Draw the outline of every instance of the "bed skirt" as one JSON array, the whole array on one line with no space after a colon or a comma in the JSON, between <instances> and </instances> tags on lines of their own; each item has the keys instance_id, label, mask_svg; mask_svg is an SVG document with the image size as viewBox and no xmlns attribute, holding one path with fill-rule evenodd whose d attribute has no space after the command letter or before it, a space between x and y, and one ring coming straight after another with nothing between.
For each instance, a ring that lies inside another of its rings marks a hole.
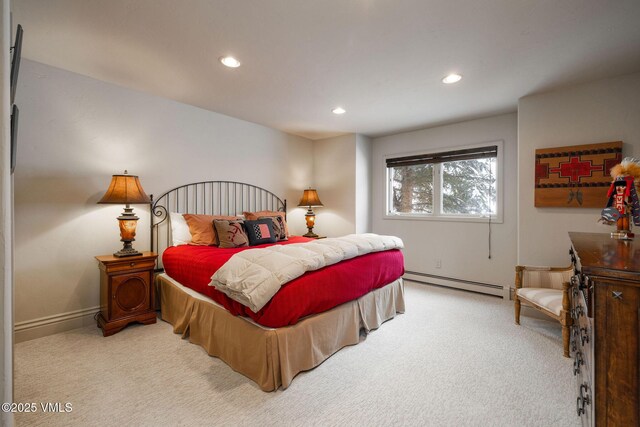
<instances>
[{"instance_id":1,"label":"bed skirt","mask_svg":"<svg viewBox=\"0 0 640 427\"><path fill-rule=\"evenodd\" d=\"M275 329L263 327L243 317L234 316L210 299L179 284L164 274L156 276L156 284L160 299L162 319L173 325L174 332L189 338L190 342L202 346L208 354L219 358L236 371L255 381L263 391L273 391L281 387L286 389L298 373L314 368L343 347L359 343L360 330L368 332L377 328L384 322L405 311L403 282L400 278L353 301L345 303L326 312L304 318L294 325Z\"/></svg>"}]
</instances>

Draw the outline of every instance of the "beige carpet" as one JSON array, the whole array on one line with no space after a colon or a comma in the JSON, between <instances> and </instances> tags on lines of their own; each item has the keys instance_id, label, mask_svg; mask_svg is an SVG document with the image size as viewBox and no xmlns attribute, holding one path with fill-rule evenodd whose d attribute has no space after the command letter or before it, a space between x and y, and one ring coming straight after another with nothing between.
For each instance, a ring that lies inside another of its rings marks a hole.
<instances>
[{"instance_id":1,"label":"beige carpet","mask_svg":"<svg viewBox=\"0 0 640 427\"><path fill-rule=\"evenodd\" d=\"M264 393L252 382L172 332L170 325L161 321L154 325L132 326L109 338L104 338L96 327L85 328L18 344L15 351L15 402L71 402L73 409L70 413L16 415L17 425L77 426L168 425L406 425L448 426L578 426L571 360L563 358L559 324L524 317L520 327L513 325L511 304L491 297L406 282L407 312L386 323L358 345L345 348L313 370L299 375L288 390Z\"/></svg>"}]
</instances>

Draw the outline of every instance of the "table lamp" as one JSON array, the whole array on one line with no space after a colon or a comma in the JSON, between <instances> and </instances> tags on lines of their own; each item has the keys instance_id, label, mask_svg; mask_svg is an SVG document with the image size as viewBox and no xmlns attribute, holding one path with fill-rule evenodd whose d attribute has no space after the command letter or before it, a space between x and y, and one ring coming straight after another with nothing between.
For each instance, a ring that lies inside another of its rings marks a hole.
<instances>
[{"instance_id":1,"label":"table lamp","mask_svg":"<svg viewBox=\"0 0 640 427\"><path fill-rule=\"evenodd\" d=\"M319 198L316 190L311 188L305 190L301 199L297 207L308 207L308 210L305 215L306 223L308 230L304 237L316 238L319 236L313 232L313 228L315 224L315 215L311 207L322 207L323 205Z\"/></svg>"},{"instance_id":2,"label":"table lamp","mask_svg":"<svg viewBox=\"0 0 640 427\"><path fill-rule=\"evenodd\" d=\"M115 257L123 257L141 255L141 253L137 251L132 247L132 243L135 239L135 233L138 219L129 204L145 204L150 203L150 199L144 191L139 181L138 176L132 175L128 175L126 169L122 175L113 175L110 186L98 204L125 204L124 212L118 217L121 239L124 244L121 250L113 254Z\"/></svg>"}]
</instances>

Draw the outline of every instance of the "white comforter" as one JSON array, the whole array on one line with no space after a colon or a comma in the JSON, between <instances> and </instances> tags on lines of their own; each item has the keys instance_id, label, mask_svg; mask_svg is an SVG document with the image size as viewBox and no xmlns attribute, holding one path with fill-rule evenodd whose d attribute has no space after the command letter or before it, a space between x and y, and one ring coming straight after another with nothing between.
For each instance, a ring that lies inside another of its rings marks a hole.
<instances>
[{"instance_id":1,"label":"white comforter","mask_svg":"<svg viewBox=\"0 0 640 427\"><path fill-rule=\"evenodd\" d=\"M370 233L366 234L353 234L338 238L330 238L304 243L281 245L246 250L233 255L212 277L209 286L213 286L233 299L248 307L254 312L259 311L275 295L282 285L302 275L306 272L316 270L335 263L369 253L393 249L400 249L404 247L402 240L394 236L385 236Z\"/></svg>"}]
</instances>

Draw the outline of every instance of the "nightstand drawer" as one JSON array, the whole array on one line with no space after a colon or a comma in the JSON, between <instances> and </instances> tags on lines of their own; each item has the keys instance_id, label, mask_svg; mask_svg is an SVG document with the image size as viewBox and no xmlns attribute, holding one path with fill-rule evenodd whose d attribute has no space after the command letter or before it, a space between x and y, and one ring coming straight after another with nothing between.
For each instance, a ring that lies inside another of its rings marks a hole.
<instances>
[{"instance_id":1,"label":"nightstand drawer","mask_svg":"<svg viewBox=\"0 0 640 427\"><path fill-rule=\"evenodd\" d=\"M103 268L107 274L112 274L127 271L127 272L137 270L147 270L155 268L155 259L140 259L136 257L132 257L131 259L125 259L120 262L115 262L107 264L101 264L101 268Z\"/></svg>"}]
</instances>

